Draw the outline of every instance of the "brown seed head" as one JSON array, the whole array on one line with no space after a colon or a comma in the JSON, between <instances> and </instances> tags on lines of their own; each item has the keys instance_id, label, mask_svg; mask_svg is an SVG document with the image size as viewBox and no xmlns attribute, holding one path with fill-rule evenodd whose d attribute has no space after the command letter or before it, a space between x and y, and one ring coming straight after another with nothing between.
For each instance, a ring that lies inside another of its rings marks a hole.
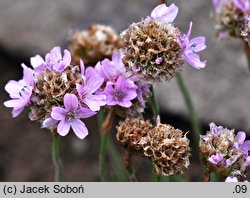
<instances>
[{"instance_id":1,"label":"brown seed head","mask_svg":"<svg viewBox=\"0 0 250 198\"><path fill-rule=\"evenodd\" d=\"M89 29L84 31L77 31L74 33L70 39L70 44L69 46L73 61L77 64L79 64L79 60L82 59L86 66L90 65L94 66L97 62L105 58L111 58L114 51L115 51L120 48L121 48L122 44L121 40L113 28L109 26L101 25L93 24L95 25L91 25Z\"/></svg>"}]
</instances>

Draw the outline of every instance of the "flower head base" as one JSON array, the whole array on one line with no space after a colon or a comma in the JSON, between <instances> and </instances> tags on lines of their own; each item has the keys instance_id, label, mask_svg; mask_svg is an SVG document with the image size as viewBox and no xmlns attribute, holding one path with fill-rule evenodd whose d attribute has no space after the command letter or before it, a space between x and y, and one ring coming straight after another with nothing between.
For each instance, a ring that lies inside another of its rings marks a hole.
<instances>
[{"instance_id":1,"label":"flower head base","mask_svg":"<svg viewBox=\"0 0 250 198\"><path fill-rule=\"evenodd\" d=\"M234 133L234 130L229 130L221 126L217 127L214 123L210 123L210 132L209 130L205 136L201 136L200 145L200 156L202 161L211 172L215 172L216 174L221 175L226 177L230 176L231 177L239 177L237 178L243 177L247 167L250 166L249 159L250 141L245 141L246 136L245 132L238 132L236 136Z\"/></svg>"},{"instance_id":2,"label":"flower head base","mask_svg":"<svg viewBox=\"0 0 250 198\"><path fill-rule=\"evenodd\" d=\"M143 80L152 82L159 81L167 81L175 77L176 73L182 69L183 59L186 59L191 65L197 69L205 68L205 62L201 62L197 53L205 48L205 37L199 37L189 41L191 29L187 35L181 35L179 29L172 24L178 13L178 8L173 4L168 7L164 4L161 4L153 10L150 16L140 22L131 25L121 34L124 46L123 47L123 51L124 55L123 60L127 69L136 75L140 76Z\"/></svg>"},{"instance_id":3,"label":"flower head base","mask_svg":"<svg viewBox=\"0 0 250 198\"><path fill-rule=\"evenodd\" d=\"M176 74L182 68L183 60L181 53L181 44L179 39L180 31L171 24L167 24L164 22L154 19L149 20L142 20L141 22L132 24L129 28L122 33L122 36L124 44L123 50L125 55L123 60L128 70L139 76L146 81L164 81L172 79Z\"/></svg>"},{"instance_id":4,"label":"flower head base","mask_svg":"<svg viewBox=\"0 0 250 198\"><path fill-rule=\"evenodd\" d=\"M184 136L182 136L182 130L174 129L172 126L158 123L155 127L148 121L137 119L126 119L125 121L120 123L120 124L117 128L117 138L118 142L122 145L131 153L136 154L143 155L151 160L153 164L156 171L157 175L161 176L163 175L165 176L179 174L183 172L183 169L189 167L189 153L190 149L189 144L189 140Z\"/></svg>"},{"instance_id":5,"label":"flower head base","mask_svg":"<svg viewBox=\"0 0 250 198\"><path fill-rule=\"evenodd\" d=\"M81 58L87 66L90 65L94 66L99 60L101 60L105 58L111 58L113 52L120 48L122 45L122 43L119 37L113 28L109 26L101 25L93 24L95 25L91 25L89 29L84 31L77 31L72 34L70 40L70 50L72 54L72 58L75 63L79 64L80 60Z\"/></svg>"},{"instance_id":6,"label":"flower head base","mask_svg":"<svg viewBox=\"0 0 250 198\"><path fill-rule=\"evenodd\" d=\"M70 66L71 56L68 50L64 50L64 56L62 56L60 47L54 47L46 56L44 60L41 56L37 55L31 58L31 63L34 69L34 70L22 65L24 73L23 79L19 81L11 81L4 87L13 99L4 103L8 107L13 107L13 117L15 117L21 113L25 106L29 106L31 110L29 114L30 119L42 122L42 127L47 128L52 130L57 129L57 131L60 135L65 136L71 127L77 136L82 139L88 134L88 132L84 124L80 119L83 118L87 118L94 115L100 108L106 104L106 96L99 93L99 89L104 81L93 68L89 68L85 71L83 63L79 66Z\"/></svg>"}]
</instances>

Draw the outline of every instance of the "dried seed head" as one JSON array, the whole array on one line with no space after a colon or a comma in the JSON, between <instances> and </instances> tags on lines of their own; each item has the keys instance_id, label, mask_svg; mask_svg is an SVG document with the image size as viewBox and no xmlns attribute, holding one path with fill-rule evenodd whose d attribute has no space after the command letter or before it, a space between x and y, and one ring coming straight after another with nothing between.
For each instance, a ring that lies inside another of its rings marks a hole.
<instances>
[{"instance_id":1,"label":"dried seed head","mask_svg":"<svg viewBox=\"0 0 250 198\"><path fill-rule=\"evenodd\" d=\"M183 173L183 170L189 166L189 159L190 153L189 141L186 137L182 135L182 131L173 127L169 125L158 123L154 130L150 130L148 134L143 141L145 143L143 144L144 150L144 155L150 157L152 161L157 174L160 176L162 175L167 176L172 175L179 174Z\"/></svg>"},{"instance_id":2,"label":"dried seed head","mask_svg":"<svg viewBox=\"0 0 250 198\"><path fill-rule=\"evenodd\" d=\"M122 145L131 153L142 155L149 158L152 162L156 171L159 176L164 175L173 175L182 173L184 168L187 168L189 165L189 160L190 152L189 141L185 136L183 137L181 130L175 129L172 126L158 123L155 127L148 121L137 119L127 119L123 122L121 122L117 128L117 138L118 142Z\"/></svg>"},{"instance_id":3,"label":"dried seed head","mask_svg":"<svg viewBox=\"0 0 250 198\"><path fill-rule=\"evenodd\" d=\"M231 3L227 3L223 6L222 6L213 13L213 16L217 24L217 29L218 27L219 32L228 32L230 36L235 37L241 37L241 33L244 23L244 13L239 9L235 6L234 2L229 2Z\"/></svg>"},{"instance_id":4,"label":"dried seed head","mask_svg":"<svg viewBox=\"0 0 250 198\"><path fill-rule=\"evenodd\" d=\"M99 61L105 58L111 58L114 51L120 48L121 48L122 44L121 40L113 28L109 26L93 24L89 29L85 31L78 31L74 33L70 39L70 46L69 46L72 56L73 61L77 64L79 64L79 60L81 59L84 61L85 65L94 65Z\"/></svg>"},{"instance_id":5,"label":"dried seed head","mask_svg":"<svg viewBox=\"0 0 250 198\"><path fill-rule=\"evenodd\" d=\"M210 132L209 130L205 136L201 136L199 147L201 160L210 172L214 172L219 175L227 177L232 175L243 176L247 165L246 162L247 153L241 149L241 143L239 143L237 138L234 133L234 130L230 130L222 127L218 127L212 123L210 125Z\"/></svg>"},{"instance_id":6,"label":"dried seed head","mask_svg":"<svg viewBox=\"0 0 250 198\"><path fill-rule=\"evenodd\" d=\"M45 114L50 112L53 106L63 105L63 98L66 93L74 93L76 87L76 83L82 83L83 81L82 76L80 72L79 66L68 66L63 72L59 73L55 73L47 69L43 72L38 75L35 80L36 85L33 91L34 92L31 99L32 102L30 115L29 115L31 120L38 120L45 117Z\"/></svg>"},{"instance_id":7,"label":"dried seed head","mask_svg":"<svg viewBox=\"0 0 250 198\"><path fill-rule=\"evenodd\" d=\"M135 153L137 153L143 149L142 144L140 144L141 140L148 134L148 131L152 130L153 127L149 120L146 121L138 119L130 119L128 118L124 121L119 123L119 126L116 127L117 131L117 133L116 137L119 143L124 147L130 152Z\"/></svg>"},{"instance_id":8,"label":"dried seed head","mask_svg":"<svg viewBox=\"0 0 250 198\"><path fill-rule=\"evenodd\" d=\"M167 24L156 20L147 19L140 22L130 25L130 27L121 34L124 43L123 50L124 56L123 60L127 69L140 76L143 80L158 81L162 81L169 80L174 77L179 70L180 70L183 63L183 59L181 53L182 49L181 44L179 39L180 31L171 24Z\"/></svg>"}]
</instances>

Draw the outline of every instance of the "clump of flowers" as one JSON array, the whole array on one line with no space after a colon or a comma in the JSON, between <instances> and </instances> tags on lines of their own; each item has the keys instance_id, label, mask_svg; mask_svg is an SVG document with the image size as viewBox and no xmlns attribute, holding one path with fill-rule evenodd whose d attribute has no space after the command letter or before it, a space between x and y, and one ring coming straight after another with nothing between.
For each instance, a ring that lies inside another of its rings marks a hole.
<instances>
[{"instance_id":1,"label":"clump of flowers","mask_svg":"<svg viewBox=\"0 0 250 198\"><path fill-rule=\"evenodd\" d=\"M232 37L239 38L243 39L249 43L249 23L250 5L250 1L248 0L213 0L214 9L213 16L217 24L216 23L216 28L218 31L219 38L225 38Z\"/></svg>"},{"instance_id":2,"label":"clump of flowers","mask_svg":"<svg viewBox=\"0 0 250 198\"><path fill-rule=\"evenodd\" d=\"M103 83L104 79L98 75L96 71L92 68L85 69L82 61L79 67L70 65L71 57L69 50L64 50L64 55L62 56L60 47L55 47L45 56L45 60L39 55L31 58L32 69L22 64L23 70L23 79L16 81L12 80L7 83L5 89L9 94L12 99L4 103L5 106L13 108L12 114L14 118L23 111L24 107L29 106L31 111L30 111L29 116L32 121L38 121L42 123L42 127L51 129L52 131L56 130L59 135L64 136L69 133L70 127L81 140L89 133L85 125L80 119L91 117L101 108L99 107L105 105L106 96L98 92L97 91Z\"/></svg>"},{"instance_id":3,"label":"clump of flowers","mask_svg":"<svg viewBox=\"0 0 250 198\"><path fill-rule=\"evenodd\" d=\"M73 62L79 64L81 58L83 60L86 65L90 65L94 66L98 61L103 59L106 58L111 58L114 51L118 49L122 46L122 42L119 36L113 28L109 26L97 24L92 24L88 30L80 31L76 31L71 35L70 36L69 43L70 43L69 47L72 55Z\"/></svg>"},{"instance_id":4,"label":"clump of flowers","mask_svg":"<svg viewBox=\"0 0 250 198\"><path fill-rule=\"evenodd\" d=\"M183 135L182 131L171 126L166 124L162 124L158 121L156 126L153 126L149 120L145 121L141 119L127 119L123 122L120 122L119 126L117 126L117 134L116 136L119 143L130 153L144 156L148 158L152 161L155 171L158 176L166 176L179 174L183 173L184 168L188 168L189 164L190 149L189 144L189 140Z\"/></svg>"},{"instance_id":5,"label":"clump of flowers","mask_svg":"<svg viewBox=\"0 0 250 198\"><path fill-rule=\"evenodd\" d=\"M250 140L245 141L246 137L245 132L240 131L235 136L234 130L230 130L221 126L216 126L213 122L210 125L210 131L208 131L206 135L201 136L200 143L199 148L200 146L200 156L201 160L205 165L209 172L215 172L217 175L227 177L226 181L233 180L239 180L245 177L246 168L250 166L250 158L249 154L250 148Z\"/></svg>"},{"instance_id":6,"label":"clump of flowers","mask_svg":"<svg viewBox=\"0 0 250 198\"><path fill-rule=\"evenodd\" d=\"M141 82L141 79L130 72L127 71L122 61L122 54L117 51L113 53L112 60L106 59L102 61L97 63L95 67L96 72L105 80L102 86L103 90L102 93L106 94L106 109L115 109L115 113L123 117L140 117L144 109L146 100L150 97L150 89L149 91L150 84Z\"/></svg>"},{"instance_id":7,"label":"clump of flowers","mask_svg":"<svg viewBox=\"0 0 250 198\"><path fill-rule=\"evenodd\" d=\"M121 34L124 45L122 49L124 54L123 60L127 69L133 73L139 76L143 79L151 81L164 81L169 80L175 76L177 72L182 69L183 61L184 59L196 69L200 69L205 67L205 61L200 61L199 55L196 53L206 48L205 43L205 37L199 37L189 40L192 26L191 24L188 34L181 34L180 30L172 24L178 13L178 8L173 4L168 7L164 4L161 4L154 9L151 13L151 15L139 22L131 25Z\"/></svg>"}]
</instances>

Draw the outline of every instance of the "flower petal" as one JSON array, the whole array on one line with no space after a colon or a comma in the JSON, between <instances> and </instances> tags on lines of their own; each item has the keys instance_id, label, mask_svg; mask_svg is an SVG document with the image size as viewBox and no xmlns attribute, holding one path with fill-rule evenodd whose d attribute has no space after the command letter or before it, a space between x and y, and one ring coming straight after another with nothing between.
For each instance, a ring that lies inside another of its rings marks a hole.
<instances>
[{"instance_id":1,"label":"flower petal","mask_svg":"<svg viewBox=\"0 0 250 198\"><path fill-rule=\"evenodd\" d=\"M25 81L26 85L28 85L32 87L34 87L34 71L30 68L29 68L24 64L22 64L23 70L23 80Z\"/></svg>"},{"instance_id":2,"label":"flower petal","mask_svg":"<svg viewBox=\"0 0 250 198\"><path fill-rule=\"evenodd\" d=\"M200 56L198 54L194 53L189 53L191 54L184 54L184 57L187 62L193 67L197 69L200 69L205 68L206 64L206 61L202 61L200 60Z\"/></svg>"},{"instance_id":3,"label":"flower petal","mask_svg":"<svg viewBox=\"0 0 250 198\"><path fill-rule=\"evenodd\" d=\"M100 106L104 106L106 103L106 96L104 95L92 95L94 94L90 95L83 100L84 103L93 111L98 111L100 110Z\"/></svg>"},{"instance_id":4,"label":"flower petal","mask_svg":"<svg viewBox=\"0 0 250 198\"><path fill-rule=\"evenodd\" d=\"M220 163L223 159L223 155L219 153L216 153L218 154L212 155L212 156L208 158L208 161L212 162L211 163L216 165L216 164Z\"/></svg>"},{"instance_id":5,"label":"flower petal","mask_svg":"<svg viewBox=\"0 0 250 198\"><path fill-rule=\"evenodd\" d=\"M76 113L80 118L88 118L96 114L97 113L88 108L83 108L85 107L82 108L77 110Z\"/></svg>"},{"instance_id":6,"label":"flower petal","mask_svg":"<svg viewBox=\"0 0 250 198\"><path fill-rule=\"evenodd\" d=\"M83 76L85 73L85 66L83 61L82 60L81 58L80 61L80 71Z\"/></svg>"},{"instance_id":7,"label":"flower petal","mask_svg":"<svg viewBox=\"0 0 250 198\"><path fill-rule=\"evenodd\" d=\"M65 119L67 111L67 110L61 107L53 107L52 109L51 116L52 118L59 121Z\"/></svg>"},{"instance_id":8,"label":"flower petal","mask_svg":"<svg viewBox=\"0 0 250 198\"><path fill-rule=\"evenodd\" d=\"M64 51L63 62L65 66L64 69L68 66L70 65L71 61L71 54L66 48Z\"/></svg>"},{"instance_id":9,"label":"flower petal","mask_svg":"<svg viewBox=\"0 0 250 198\"><path fill-rule=\"evenodd\" d=\"M9 94L11 98L20 98L20 93L19 95L21 88L22 90L23 85L19 82L12 80L11 80L6 84L5 89Z\"/></svg>"},{"instance_id":10,"label":"flower petal","mask_svg":"<svg viewBox=\"0 0 250 198\"><path fill-rule=\"evenodd\" d=\"M168 8L165 4L161 4L159 5L155 8L154 9L151 13L151 17L154 19L158 19L162 21L165 21L169 23L172 23L176 17L178 13L178 7L173 4L171 4Z\"/></svg>"},{"instance_id":11,"label":"flower petal","mask_svg":"<svg viewBox=\"0 0 250 198\"><path fill-rule=\"evenodd\" d=\"M241 146L241 149L246 152L250 151L250 140L248 140L244 142L243 143Z\"/></svg>"},{"instance_id":12,"label":"flower petal","mask_svg":"<svg viewBox=\"0 0 250 198\"><path fill-rule=\"evenodd\" d=\"M90 91L89 93L93 93L98 89L99 89L102 84L103 84L104 80L104 78L101 78L98 74L92 67L88 67L86 70L86 74L85 75L87 79L87 85Z\"/></svg>"},{"instance_id":13,"label":"flower petal","mask_svg":"<svg viewBox=\"0 0 250 198\"><path fill-rule=\"evenodd\" d=\"M129 100L120 100L122 101L117 101L117 103L118 105L123 107L128 108L132 106L132 102Z\"/></svg>"},{"instance_id":14,"label":"flower petal","mask_svg":"<svg viewBox=\"0 0 250 198\"><path fill-rule=\"evenodd\" d=\"M50 118L45 119L43 122L41 127L43 128L47 128L54 127L57 125L58 121L50 117Z\"/></svg>"},{"instance_id":15,"label":"flower petal","mask_svg":"<svg viewBox=\"0 0 250 198\"><path fill-rule=\"evenodd\" d=\"M44 64L45 64L45 62L43 58L39 55L37 55L35 56L30 58L30 62L32 66L34 69Z\"/></svg>"},{"instance_id":16,"label":"flower petal","mask_svg":"<svg viewBox=\"0 0 250 198\"><path fill-rule=\"evenodd\" d=\"M71 94L67 93L66 95L65 93L64 100L64 105L66 109L66 110L70 111L71 110L77 110L78 106L78 101L77 97L73 94Z\"/></svg>"},{"instance_id":17,"label":"flower petal","mask_svg":"<svg viewBox=\"0 0 250 198\"><path fill-rule=\"evenodd\" d=\"M246 137L246 133L242 131L238 132L236 137L237 139L237 141L240 145L243 144L244 140L245 142Z\"/></svg>"},{"instance_id":18,"label":"flower petal","mask_svg":"<svg viewBox=\"0 0 250 198\"><path fill-rule=\"evenodd\" d=\"M12 116L15 117L16 117L23 111L24 107L20 107L22 108L13 108L12 112Z\"/></svg>"},{"instance_id":19,"label":"flower petal","mask_svg":"<svg viewBox=\"0 0 250 198\"><path fill-rule=\"evenodd\" d=\"M88 135L88 130L83 122L78 119L73 120L71 123L70 122L72 128L74 132L78 138L83 139Z\"/></svg>"},{"instance_id":20,"label":"flower petal","mask_svg":"<svg viewBox=\"0 0 250 198\"><path fill-rule=\"evenodd\" d=\"M65 121L65 119L64 119L60 121L57 127L57 131L59 135L64 136L68 134L70 129L70 123Z\"/></svg>"},{"instance_id":21,"label":"flower petal","mask_svg":"<svg viewBox=\"0 0 250 198\"><path fill-rule=\"evenodd\" d=\"M205 41L206 41L205 37L201 36L199 37L197 37L193 39L189 42L189 45L187 50L186 53L190 53L197 52L204 50L206 48Z\"/></svg>"}]
</instances>

